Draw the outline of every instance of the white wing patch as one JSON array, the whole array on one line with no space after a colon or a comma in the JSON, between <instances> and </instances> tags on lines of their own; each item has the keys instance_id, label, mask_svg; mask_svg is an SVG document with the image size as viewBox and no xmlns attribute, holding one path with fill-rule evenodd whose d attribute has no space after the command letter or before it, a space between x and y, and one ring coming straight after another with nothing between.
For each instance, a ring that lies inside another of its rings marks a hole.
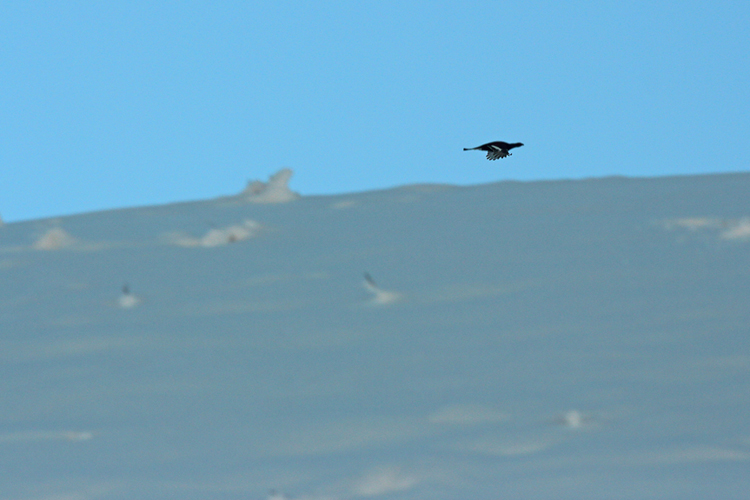
<instances>
[{"instance_id":1,"label":"white wing patch","mask_svg":"<svg viewBox=\"0 0 750 500\"><path fill-rule=\"evenodd\" d=\"M496 160L500 158L504 158L510 155L510 153L504 149L493 145L490 150L487 154L487 160Z\"/></svg>"}]
</instances>

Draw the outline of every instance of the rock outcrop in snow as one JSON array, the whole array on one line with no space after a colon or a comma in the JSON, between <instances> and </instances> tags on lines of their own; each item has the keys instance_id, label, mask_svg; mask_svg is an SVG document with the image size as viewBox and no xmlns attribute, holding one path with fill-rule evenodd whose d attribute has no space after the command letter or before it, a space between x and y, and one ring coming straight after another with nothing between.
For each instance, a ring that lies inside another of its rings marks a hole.
<instances>
[{"instance_id":1,"label":"rock outcrop in snow","mask_svg":"<svg viewBox=\"0 0 750 500\"><path fill-rule=\"evenodd\" d=\"M750 239L750 218L745 217L734 221L720 234L722 239L728 239L732 240L737 239Z\"/></svg>"},{"instance_id":2,"label":"rock outcrop in snow","mask_svg":"<svg viewBox=\"0 0 750 500\"><path fill-rule=\"evenodd\" d=\"M257 180L249 182L246 188L241 194L248 202L269 204L276 203L286 203L298 199L300 195L290 190L288 184L293 174L291 169L286 168L272 175L267 183Z\"/></svg>"},{"instance_id":3,"label":"rock outcrop in snow","mask_svg":"<svg viewBox=\"0 0 750 500\"><path fill-rule=\"evenodd\" d=\"M239 224L232 225L222 228L214 228L210 230L201 238L196 238L179 232L168 234L167 239L173 244L185 247L216 247L245 240L255 236L262 226L257 222L249 219Z\"/></svg>"},{"instance_id":4,"label":"rock outcrop in snow","mask_svg":"<svg viewBox=\"0 0 750 500\"><path fill-rule=\"evenodd\" d=\"M131 292L127 284L123 286L121 295L118 299L118 307L125 309L130 309L135 307L141 304L142 300L141 298Z\"/></svg>"},{"instance_id":5,"label":"rock outcrop in snow","mask_svg":"<svg viewBox=\"0 0 750 500\"><path fill-rule=\"evenodd\" d=\"M395 302L401 299L402 295L397 292L387 291L379 288L375 282L369 274L370 273L364 273L364 280L363 284L366 290L373 295L369 303L373 305L387 305Z\"/></svg>"}]
</instances>

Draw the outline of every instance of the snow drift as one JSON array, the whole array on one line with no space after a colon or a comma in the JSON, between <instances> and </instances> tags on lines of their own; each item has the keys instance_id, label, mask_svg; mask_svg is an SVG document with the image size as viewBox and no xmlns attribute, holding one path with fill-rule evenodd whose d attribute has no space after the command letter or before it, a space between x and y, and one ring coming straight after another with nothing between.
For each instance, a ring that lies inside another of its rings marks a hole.
<instances>
[{"instance_id":1,"label":"snow drift","mask_svg":"<svg viewBox=\"0 0 750 500\"><path fill-rule=\"evenodd\" d=\"M750 398L750 300L747 225L750 215L750 174L647 179L605 179L436 187L415 186L342 196L295 197L286 192L289 172L236 197L4 225L0 244L0 498L13 500L260 499L327 500L387 499L424 500L523 498L533 500L745 498L750 490ZM253 201L295 199L294 204Z\"/></svg>"}]
</instances>

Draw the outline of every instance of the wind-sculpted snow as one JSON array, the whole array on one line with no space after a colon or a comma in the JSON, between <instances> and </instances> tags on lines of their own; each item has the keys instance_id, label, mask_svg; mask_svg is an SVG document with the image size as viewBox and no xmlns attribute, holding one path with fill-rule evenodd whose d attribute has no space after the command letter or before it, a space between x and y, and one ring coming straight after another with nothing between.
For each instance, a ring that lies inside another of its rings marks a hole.
<instances>
[{"instance_id":1,"label":"wind-sculpted snow","mask_svg":"<svg viewBox=\"0 0 750 500\"><path fill-rule=\"evenodd\" d=\"M73 236L62 227L51 227L42 234L37 236L31 248L35 250L46 251L70 250L75 251L90 252L102 250L110 246L103 242L94 242L83 240ZM25 250L25 247L16 247L16 250Z\"/></svg>"},{"instance_id":2,"label":"wind-sculpted snow","mask_svg":"<svg viewBox=\"0 0 750 500\"><path fill-rule=\"evenodd\" d=\"M379 287L367 272L363 284L366 290L371 294L371 298L369 302L372 305L383 306L391 304L402 299L402 294L397 292L384 290Z\"/></svg>"},{"instance_id":3,"label":"wind-sculpted snow","mask_svg":"<svg viewBox=\"0 0 750 500\"><path fill-rule=\"evenodd\" d=\"M249 182L246 188L242 193L246 201L264 204L286 203L300 198L299 194L294 192L289 189L288 184L293 174L292 169L283 169L270 177L267 183L257 180Z\"/></svg>"},{"instance_id":4,"label":"wind-sculpted snow","mask_svg":"<svg viewBox=\"0 0 750 500\"><path fill-rule=\"evenodd\" d=\"M165 238L171 243L178 246L189 247L214 247L221 246L246 240L256 235L261 230L261 225L255 221L251 220L246 220L239 224L235 224L221 228L213 228L208 231L200 238L196 238L181 232L171 232L166 234Z\"/></svg>"},{"instance_id":5,"label":"wind-sculpted snow","mask_svg":"<svg viewBox=\"0 0 750 500\"><path fill-rule=\"evenodd\" d=\"M354 484L353 493L357 496L367 498L372 497L376 497L408 490L414 487L420 480L416 477L404 472L396 467L381 467L368 473Z\"/></svg>"},{"instance_id":6,"label":"wind-sculpted snow","mask_svg":"<svg viewBox=\"0 0 750 500\"><path fill-rule=\"evenodd\" d=\"M39 250L56 250L74 247L80 245L79 241L61 228L56 227L50 229L45 233L39 237L33 245L33 248Z\"/></svg>"},{"instance_id":7,"label":"wind-sculpted snow","mask_svg":"<svg viewBox=\"0 0 750 500\"><path fill-rule=\"evenodd\" d=\"M8 224L0 228L0 498L12 500L169 500L554 499L744 499L750 489L750 398L750 297L747 243L750 174L640 180L620 178L528 183L510 182L468 187L424 185L337 196L289 197L287 172L234 197Z\"/></svg>"},{"instance_id":8,"label":"wind-sculpted snow","mask_svg":"<svg viewBox=\"0 0 750 500\"><path fill-rule=\"evenodd\" d=\"M95 438L95 433L88 431L56 431L52 432L38 431L29 431L27 432L19 432L0 435L0 446L4 443L31 442L52 440L73 441L87 441Z\"/></svg>"},{"instance_id":9,"label":"wind-sculpted snow","mask_svg":"<svg viewBox=\"0 0 750 500\"><path fill-rule=\"evenodd\" d=\"M120 308L126 309L130 309L136 307L142 303L142 298L135 294L130 291L129 287L125 285L122 290L122 292L118 300L118 304Z\"/></svg>"},{"instance_id":10,"label":"wind-sculpted snow","mask_svg":"<svg viewBox=\"0 0 750 500\"><path fill-rule=\"evenodd\" d=\"M692 232L708 231L725 240L750 240L750 217L732 218L727 219L723 218L705 217L687 217L663 221L663 225L666 229L673 230L680 230Z\"/></svg>"},{"instance_id":11,"label":"wind-sculpted snow","mask_svg":"<svg viewBox=\"0 0 750 500\"><path fill-rule=\"evenodd\" d=\"M735 221L719 234L723 239L732 240L738 239L739 240L750 240L750 217L745 217Z\"/></svg>"}]
</instances>

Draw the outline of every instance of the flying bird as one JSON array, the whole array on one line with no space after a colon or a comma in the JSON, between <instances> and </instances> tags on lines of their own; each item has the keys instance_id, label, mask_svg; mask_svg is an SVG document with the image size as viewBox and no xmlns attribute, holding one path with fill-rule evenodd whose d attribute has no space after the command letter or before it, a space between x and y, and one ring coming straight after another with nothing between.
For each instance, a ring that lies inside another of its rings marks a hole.
<instances>
[{"instance_id":1,"label":"flying bird","mask_svg":"<svg viewBox=\"0 0 750 500\"><path fill-rule=\"evenodd\" d=\"M473 148L464 148L464 151L473 150L487 151L487 160L495 160L512 155L508 150L525 145L522 143L514 143L510 144L502 141L495 141L497 142L492 142Z\"/></svg>"}]
</instances>

